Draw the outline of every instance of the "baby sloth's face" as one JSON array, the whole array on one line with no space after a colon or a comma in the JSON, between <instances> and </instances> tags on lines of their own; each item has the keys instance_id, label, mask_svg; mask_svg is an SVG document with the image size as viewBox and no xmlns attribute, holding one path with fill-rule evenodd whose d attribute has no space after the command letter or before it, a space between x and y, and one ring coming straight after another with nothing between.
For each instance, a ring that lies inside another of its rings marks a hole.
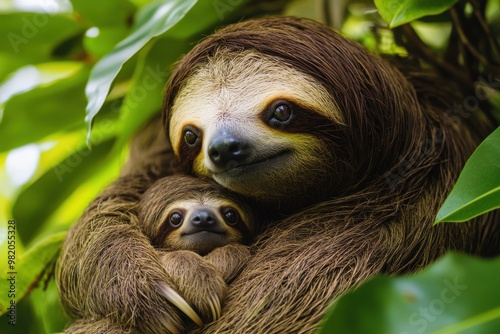
<instances>
[{"instance_id":1,"label":"baby sloth's face","mask_svg":"<svg viewBox=\"0 0 500 334\"><path fill-rule=\"evenodd\" d=\"M165 248L169 248L191 250L199 253L203 255L218 247L233 243L243 243L248 239L250 232L248 228L252 223L242 210L234 203L226 199L220 198L203 198L201 199L191 199L172 203L163 211L162 223L159 227L159 240L157 240L159 246Z\"/></svg>"},{"instance_id":2,"label":"baby sloth's face","mask_svg":"<svg viewBox=\"0 0 500 334\"><path fill-rule=\"evenodd\" d=\"M158 179L144 194L139 204L138 219L139 226L154 246L166 250L191 250L203 255L217 248L233 243L241 243L248 244L251 240L256 227L255 222L256 215L246 200L210 181L183 175L173 175Z\"/></svg>"}]
</instances>

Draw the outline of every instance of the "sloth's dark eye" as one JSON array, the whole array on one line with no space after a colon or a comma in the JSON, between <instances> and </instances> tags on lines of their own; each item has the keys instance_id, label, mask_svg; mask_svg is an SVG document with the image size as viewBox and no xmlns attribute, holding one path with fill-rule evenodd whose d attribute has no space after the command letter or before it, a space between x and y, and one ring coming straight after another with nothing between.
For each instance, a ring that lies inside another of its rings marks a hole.
<instances>
[{"instance_id":1,"label":"sloth's dark eye","mask_svg":"<svg viewBox=\"0 0 500 334\"><path fill-rule=\"evenodd\" d=\"M272 127L277 129L284 130L291 124L295 116L296 111L296 107L293 103L286 100L280 99L281 100L276 100L270 104L262 114L263 120Z\"/></svg>"},{"instance_id":2,"label":"sloth's dark eye","mask_svg":"<svg viewBox=\"0 0 500 334\"><path fill-rule=\"evenodd\" d=\"M175 228L179 227L181 225L182 221L182 215L180 212L176 211L175 211L171 213L168 220L170 225Z\"/></svg>"},{"instance_id":3,"label":"sloth's dark eye","mask_svg":"<svg viewBox=\"0 0 500 334\"><path fill-rule=\"evenodd\" d=\"M200 145L201 141L201 131L196 127L192 125L187 125L187 126L183 128L183 139L186 144L190 147L195 147Z\"/></svg>"},{"instance_id":4,"label":"sloth's dark eye","mask_svg":"<svg viewBox=\"0 0 500 334\"><path fill-rule=\"evenodd\" d=\"M226 209L224 212L224 217L226 221L229 225L234 225L238 223L239 219L238 213L235 210L231 209Z\"/></svg>"},{"instance_id":5,"label":"sloth's dark eye","mask_svg":"<svg viewBox=\"0 0 500 334\"><path fill-rule=\"evenodd\" d=\"M292 115L292 111L290 106L286 104L282 103L284 104L279 104L275 107L272 118L280 122L284 122L288 121L291 117Z\"/></svg>"},{"instance_id":6,"label":"sloth's dark eye","mask_svg":"<svg viewBox=\"0 0 500 334\"><path fill-rule=\"evenodd\" d=\"M184 141L190 146L194 146L197 144L199 136L193 132L194 131L187 129L184 133Z\"/></svg>"}]
</instances>

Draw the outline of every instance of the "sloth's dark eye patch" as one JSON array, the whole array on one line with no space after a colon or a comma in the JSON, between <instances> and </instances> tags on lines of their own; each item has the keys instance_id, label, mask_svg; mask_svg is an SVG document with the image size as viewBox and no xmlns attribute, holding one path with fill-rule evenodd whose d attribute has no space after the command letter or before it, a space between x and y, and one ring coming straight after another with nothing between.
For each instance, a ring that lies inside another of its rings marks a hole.
<instances>
[{"instance_id":1,"label":"sloth's dark eye patch","mask_svg":"<svg viewBox=\"0 0 500 334\"><path fill-rule=\"evenodd\" d=\"M200 152L202 146L203 138L203 131L199 128L191 124L184 126L180 135L179 146L179 157L183 168L185 172L189 174L193 172L193 162L196 158Z\"/></svg>"},{"instance_id":2,"label":"sloth's dark eye patch","mask_svg":"<svg viewBox=\"0 0 500 334\"><path fill-rule=\"evenodd\" d=\"M292 102L282 99L274 101L266 108L262 114L262 118L266 123L272 127L277 129L284 130L290 125L296 115L297 107Z\"/></svg>"},{"instance_id":3,"label":"sloth's dark eye patch","mask_svg":"<svg viewBox=\"0 0 500 334\"><path fill-rule=\"evenodd\" d=\"M169 216L168 221L171 226L175 228L177 228L182 224L183 216L182 218L182 213L178 211L173 211Z\"/></svg>"},{"instance_id":4,"label":"sloth's dark eye patch","mask_svg":"<svg viewBox=\"0 0 500 334\"><path fill-rule=\"evenodd\" d=\"M184 142L189 146L192 147L199 145L199 144L201 140L199 131L193 127L192 126L188 126L184 128L183 135Z\"/></svg>"}]
</instances>

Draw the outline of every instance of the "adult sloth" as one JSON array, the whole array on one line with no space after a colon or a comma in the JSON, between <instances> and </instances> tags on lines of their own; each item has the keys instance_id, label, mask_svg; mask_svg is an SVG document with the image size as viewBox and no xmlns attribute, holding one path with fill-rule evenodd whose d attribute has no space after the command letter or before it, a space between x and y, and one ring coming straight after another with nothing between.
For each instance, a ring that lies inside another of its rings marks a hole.
<instances>
[{"instance_id":1,"label":"adult sloth","mask_svg":"<svg viewBox=\"0 0 500 334\"><path fill-rule=\"evenodd\" d=\"M497 254L499 250L498 228L493 230L494 214L483 216L470 223L432 226L433 219L468 157L487 132L487 126L475 115L474 128L449 115L454 95L450 92L426 92L429 77L409 78L396 68L320 24L294 18L255 19L230 26L205 39L180 61L167 86L163 122L174 151L185 172L211 178L226 188L261 202L263 206L283 216L268 227L252 247L254 254L242 272L230 286L220 319L203 328L202 332L275 333L312 332L318 325L330 301L368 278L380 273L393 274L407 273L423 267L450 249L485 255ZM128 220L133 220L133 207L150 180L175 170L163 166L171 153L166 145L160 154L150 145L151 151L143 150L129 165L133 172L98 198L71 232L64 246L59 275L62 300L72 316L83 318L105 315L114 322L150 333L163 325L161 319L178 322L178 315L163 311L170 306L155 292L155 281L169 282L167 273L163 273L153 253L134 232L117 241L117 229L131 230ZM125 296L119 284L126 284L134 294ZM123 257L123 242L127 242L132 254ZM141 177L137 171L158 170Z\"/></svg>"}]
</instances>

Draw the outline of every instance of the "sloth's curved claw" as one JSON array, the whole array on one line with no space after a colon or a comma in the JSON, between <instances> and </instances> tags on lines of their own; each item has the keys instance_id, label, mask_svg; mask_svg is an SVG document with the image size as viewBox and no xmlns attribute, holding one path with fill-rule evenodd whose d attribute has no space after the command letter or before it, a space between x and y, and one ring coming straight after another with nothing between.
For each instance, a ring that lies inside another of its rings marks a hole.
<instances>
[{"instance_id":1,"label":"sloth's curved claw","mask_svg":"<svg viewBox=\"0 0 500 334\"><path fill-rule=\"evenodd\" d=\"M221 318L221 314L222 312L221 308L221 304L218 298L217 301L217 309L218 317L217 319Z\"/></svg>"},{"instance_id":2,"label":"sloth's curved claw","mask_svg":"<svg viewBox=\"0 0 500 334\"><path fill-rule=\"evenodd\" d=\"M170 332L168 333L177 334L182 334L181 330L178 328L172 323L166 319L165 318L161 318L160 321L165 328Z\"/></svg>"},{"instance_id":3,"label":"sloth's curved claw","mask_svg":"<svg viewBox=\"0 0 500 334\"><path fill-rule=\"evenodd\" d=\"M215 306L213 302L213 300L210 296L209 301L209 303L208 303L211 313L213 321L217 320L218 319L217 316Z\"/></svg>"},{"instance_id":4,"label":"sloth's curved claw","mask_svg":"<svg viewBox=\"0 0 500 334\"><path fill-rule=\"evenodd\" d=\"M218 306L217 308L218 314L218 318L221 318L221 312L222 314L221 306L220 302L216 305Z\"/></svg>"},{"instance_id":5,"label":"sloth's curved claw","mask_svg":"<svg viewBox=\"0 0 500 334\"><path fill-rule=\"evenodd\" d=\"M210 296L210 301L209 305L211 310L213 321L218 320L221 316L221 308L220 303L217 297L213 296Z\"/></svg>"},{"instance_id":6,"label":"sloth's curved claw","mask_svg":"<svg viewBox=\"0 0 500 334\"><path fill-rule=\"evenodd\" d=\"M192 320L199 326L203 328L204 324L202 320L199 316L185 300L180 295L167 285L164 283L159 283L159 286L164 296L174 305Z\"/></svg>"}]
</instances>

